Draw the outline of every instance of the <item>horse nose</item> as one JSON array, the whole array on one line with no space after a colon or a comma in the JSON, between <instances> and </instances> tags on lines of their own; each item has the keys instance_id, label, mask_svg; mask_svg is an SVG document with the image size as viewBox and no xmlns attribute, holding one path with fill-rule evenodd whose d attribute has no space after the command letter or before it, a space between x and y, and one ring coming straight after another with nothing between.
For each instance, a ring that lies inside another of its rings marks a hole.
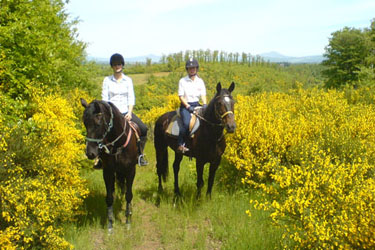
<instances>
[{"instance_id":1,"label":"horse nose","mask_svg":"<svg viewBox=\"0 0 375 250\"><path fill-rule=\"evenodd\" d=\"M98 150L98 146L96 144L88 142L86 142L86 152L85 152L87 157L89 158L87 159L93 159L97 157L99 153Z\"/></svg>"},{"instance_id":2,"label":"horse nose","mask_svg":"<svg viewBox=\"0 0 375 250\"><path fill-rule=\"evenodd\" d=\"M87 155L88 159L92 159L91 160L95 158L96 158L96 154L93 152L86 152L86 157Z\"/></svg>"},{"instance_id":3,"label":"horse nose","mask_svg":"<svg viewBox=\"0 0 375 250\"><path fill-rule=\"evenodd\" d=\"M234 133L236 128L236 124L229 124L231 125L227 124L226 129L228 133Z\"/></svg>"},{"instance_id":4,"label":"horse nose","mask_svg":"<svg viewBox=\"0 0 375 250\"><path fill-rule=\"evenodd\" d=\"M95 149L91 147L87 147L86 150L86 157L87 155L88 159L92 159L96 158L98 154L97 150L95 150Z\"/></svg>"}]
</instances>

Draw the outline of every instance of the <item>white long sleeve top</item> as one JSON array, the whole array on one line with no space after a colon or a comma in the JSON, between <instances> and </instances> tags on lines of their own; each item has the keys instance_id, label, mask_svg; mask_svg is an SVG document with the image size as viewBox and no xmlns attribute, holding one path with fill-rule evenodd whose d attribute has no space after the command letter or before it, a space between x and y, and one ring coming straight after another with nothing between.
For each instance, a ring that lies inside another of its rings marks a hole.
<instances>
[{"instance_id":1,"label":"white long sleeve top","mask_svg":"<svg viewBox=\"0 0 375 250\"><path fill-rule=\"evenodd\" d=\"M105 77L103 81L102 90L102 100L105 101L111 102L119 109L121 113L128 113L128 105L135 105L135 97L133 83L131 78L123 74L121 79L118 82L114 76L115 75Z\"/></svg>"}]
</instances>

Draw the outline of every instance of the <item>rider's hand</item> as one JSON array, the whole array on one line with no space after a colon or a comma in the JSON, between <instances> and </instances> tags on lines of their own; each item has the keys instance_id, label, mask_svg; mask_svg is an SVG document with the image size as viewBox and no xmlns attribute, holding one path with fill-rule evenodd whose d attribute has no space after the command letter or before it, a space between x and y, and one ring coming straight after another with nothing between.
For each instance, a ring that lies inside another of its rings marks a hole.
<instances>
[{"instance_id":1,"label":"rider's hand","mask_svg":"<svg viewBox=\"0 0 375 250\"><path fill-rule=\"evenodd\" d=\"M194 111L194 107L190 106L187 108L190 113L193 113Z\"/></svg>"},{"instance_id":2,"label":"rider's hand","mask_svg":"<svg viewBox=\"0 0 375 250\"><path fill-rule=\"evenodd\" d=\"M129 112L125 115L125 119L130 121L132 118L132 114L133 113Z\"/></svg>"}]
</instances>

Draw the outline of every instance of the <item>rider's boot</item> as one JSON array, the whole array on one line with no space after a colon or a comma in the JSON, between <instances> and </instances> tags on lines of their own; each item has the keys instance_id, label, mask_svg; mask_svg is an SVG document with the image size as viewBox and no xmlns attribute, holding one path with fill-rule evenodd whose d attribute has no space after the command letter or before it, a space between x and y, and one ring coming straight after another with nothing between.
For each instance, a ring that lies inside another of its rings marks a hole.
<instances>
[{"instance_id":1,"label":"rider's boot","mask_svg":"<svg viewBox=\"0 0 375 250\"><path fill-rule=\"evenodd\" d=\"M148 165L148 161L145 159L144 150L147 139L147 136L140 137L140 140L138 142L138 147L139 153L138 162L139 166L146 166Z\"/></svg>"}]
</instances>

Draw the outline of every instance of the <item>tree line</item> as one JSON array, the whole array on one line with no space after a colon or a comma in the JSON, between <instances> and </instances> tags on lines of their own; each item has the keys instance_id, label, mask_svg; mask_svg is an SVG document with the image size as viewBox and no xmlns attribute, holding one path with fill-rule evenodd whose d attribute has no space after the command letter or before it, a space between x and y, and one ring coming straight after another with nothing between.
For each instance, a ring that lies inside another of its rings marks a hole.
<instances>
[{"instance_id":1,"label":"tree line","mask_svg":"<svg viewBox=\"0 0 375 250\"><path fill-rule=\"evenodd\" d=\"M267 63L260 55L255 55L255 56L250 53L242 52L241 54L237 52L228 52L216 50L212 50L208 49L204 50L186 50L185 52L181 51L177 53L167 54L169 55L162 55L160 62L162 64L167 64L169 69L174 69L183 65L184 65L187 60L192 57L196 59L200 62L211 63L222 63L224 62L229 63L242 64L255 65L259 65ZM149 64L152 62L148 60Z\"/></svg>"}]
</instances>

